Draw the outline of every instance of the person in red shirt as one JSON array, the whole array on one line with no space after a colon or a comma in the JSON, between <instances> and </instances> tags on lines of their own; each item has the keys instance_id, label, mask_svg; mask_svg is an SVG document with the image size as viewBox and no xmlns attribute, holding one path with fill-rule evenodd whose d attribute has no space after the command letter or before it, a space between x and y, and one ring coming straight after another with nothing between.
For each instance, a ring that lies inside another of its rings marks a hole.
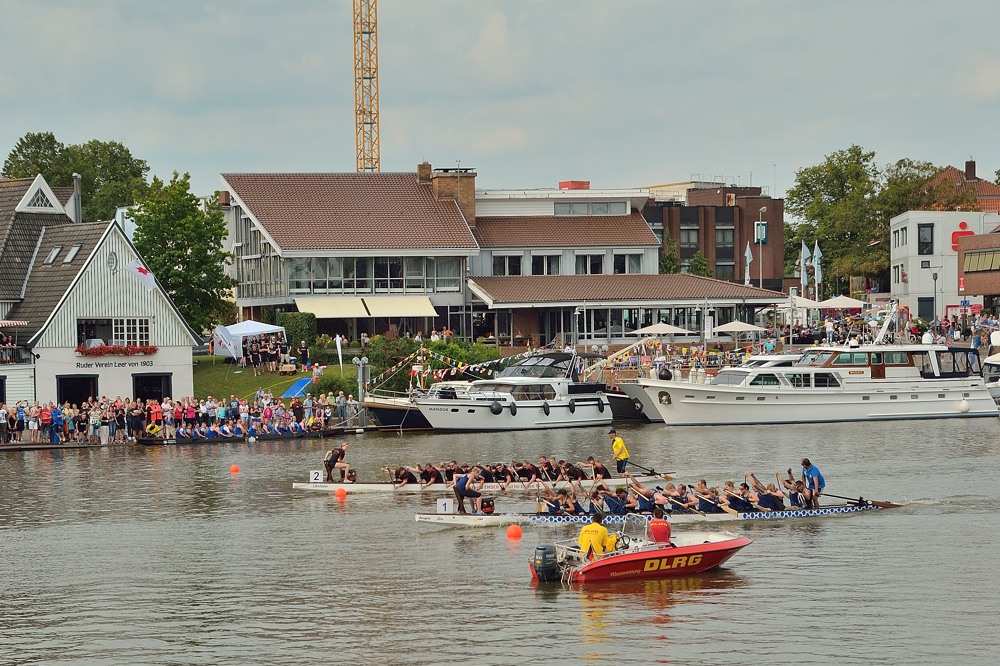
<instances>
[{"instance_id":1,"label":"person in red shirt","mask_svg":"<svg viewBox=\"0 0 1000 666\"><path fill-rule=\"evenodd\" d=\"M39 411L39 417L41 433L41 441L47 442L51 442L52 417L50 407L43 403Z\"/></svg>"},{"instance_id":2,"label":"person in red shirt","mask_svg":"<svg viewBox=\"0 0 1000 666\"><path fill-rule=\"evenodd\" d=\"M648 525L648 533L655 542L669 544L671 532L671 525L664 516L663 509L658 506L653 510L653 518Z\"/></svg>"}]
</instances>

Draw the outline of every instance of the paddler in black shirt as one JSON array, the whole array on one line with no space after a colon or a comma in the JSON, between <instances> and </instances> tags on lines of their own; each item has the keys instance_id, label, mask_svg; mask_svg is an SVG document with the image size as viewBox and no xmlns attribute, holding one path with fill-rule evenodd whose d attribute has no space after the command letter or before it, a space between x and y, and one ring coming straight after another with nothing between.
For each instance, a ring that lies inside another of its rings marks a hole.
<instances>
[{"instance_id":1,"label":"paddler in black shirt","mask_svg":"<svg viewBox=\"0 0 1000 666\"><path fill-rule=\"evenodd\" d=\"M431 464L430 463L426 463L420 475L421 489L426 488L430 485L435 484L444 484L444 479L440 471Z\"/></svg>"},{"instance_id":2,"label":"paddler in black shirt","mask_svg":"<svg viewBox=\"0 0 1000 666\"><path fill-rule=\"evenodd\" d=\"M394 478L393 484L395 488L400 488L408 484L419 484L417 477L408 469L404 467L399 467L395 469L393 476Z\"/></svg>"}]
</instances>

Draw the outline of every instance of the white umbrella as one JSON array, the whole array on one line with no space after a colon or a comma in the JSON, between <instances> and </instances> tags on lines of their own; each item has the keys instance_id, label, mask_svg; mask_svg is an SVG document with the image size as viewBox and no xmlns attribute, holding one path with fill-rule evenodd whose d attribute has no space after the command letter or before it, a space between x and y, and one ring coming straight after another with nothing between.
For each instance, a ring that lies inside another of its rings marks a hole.
<instances>
[{"instance_id":1,"label":"white umbrella","mask_svg":"<svg viewBox=\"0 0 1000 666\"><path fill-rule=\"evenodd\" d=\"M866 307L866 303L862 301L846 296L841 295L822 301L817 306L821 308L844 309L858 309Z\"/></svg>"},{"instance_id":2,"label":"white umbrella","mask_svg":"<svg viewBox=\"0 0 1000 666\"><path fill-rule=\"evenodd\" d=\"M663 335L686 334L692 333L692 331L665 323L661 322L632 331L632 333L638 335Z\"/></svg>"},{"instance_id":3,"label":"white umbrella","mask_svg":"<svg viewBox=\"0 0 1000 666\"><path fill-rule=\"evenodd\" d=\"M808 309L821 307L820 302L804 297L798 296L794 298L794 309ZM793 309L792 300L790 297L787 301L783 301L778 305L778 309Z\"/></svg>"},{"instance_id":4,"label":"white umbrella","mask_svg":"<svg viewBox=\"0 0 1000 666\"><path fill-rule=\"evenodd\" d=\"M713 328L713 332L718 333L730 333L753 332L763 332L768 330L764 328L737 320Z\"/></svg>"}]
</instances>

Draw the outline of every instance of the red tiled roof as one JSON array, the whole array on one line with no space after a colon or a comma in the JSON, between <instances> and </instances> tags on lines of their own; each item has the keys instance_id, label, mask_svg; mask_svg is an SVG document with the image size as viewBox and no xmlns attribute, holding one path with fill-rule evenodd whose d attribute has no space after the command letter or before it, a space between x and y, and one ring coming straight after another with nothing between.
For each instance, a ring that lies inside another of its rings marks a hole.
<instances>
[{"instance_id":1,"label":"red tiled roof","mask_svg":"<svg viewBox=\"0 0 1000 666\"><path fill-rule=\"evenodd\" d=\"M282 249L451 249L474 250L478 248L467 223L454 200L436 200L430 184L420 184L415 173L247 173L243 174L223 174L224 180Z\"/></svg>"},{"instance_id":2,"label":"red tiled roof","mask_svg":"<svg viewBox=\"0 0 1000 666\"><path fill-rule=\"evenodd\" d=\"M653 246L659 246L658 240L640 213L634 209L629 215L601 216L536 216L478 217L473 233L481 248L516 247Z\"/></svg>"},{"instance_id":3,"label":"red tiled roof","mask_svg":"<svg viewBox=\"0 0 1000 666\"><path fill-rule=\"evenodd\" d=\"M969 186L975 189L978 197L996 197L1000 196L1000 185L978 177L967 181L965 172L952 166L948 166L939 173L937 178L945 179L961 187Z\"/></svg>"},{"instance_id":4,"label":"red tiled roof","mask_svg":"<svg viewBox=\"0 0 1000 666\"><path fill-rule=\"evenodd\" d=\"M548 276L492 276L471 278L470 283L480 292L488 294L494 305L536 304L553 302L624 303L632 301L646 301L663 302L677 300L693 301L725 299L725 300L746 299L757 302L772 302L786 298L784 294L736 283L682 273L658 275L570 275Z\"/></svg>"}]
</instances>

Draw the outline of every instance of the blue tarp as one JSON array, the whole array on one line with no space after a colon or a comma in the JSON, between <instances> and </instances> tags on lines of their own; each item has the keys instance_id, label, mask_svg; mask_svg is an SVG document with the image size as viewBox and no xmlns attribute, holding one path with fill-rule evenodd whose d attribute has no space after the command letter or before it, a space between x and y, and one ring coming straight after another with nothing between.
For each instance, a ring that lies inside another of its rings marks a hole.
<instances>
[{"instance_id":1,"label":"blue tarp","mask_svg":"<svg viewBox=\"0 0 1000 666\"><path fill-rule=\"evenodd\" d=\"M297 379L281 397L284 398L291 398L304 396L313 378L300 378L302 379Z\"/></svg>"}]
</instances>

